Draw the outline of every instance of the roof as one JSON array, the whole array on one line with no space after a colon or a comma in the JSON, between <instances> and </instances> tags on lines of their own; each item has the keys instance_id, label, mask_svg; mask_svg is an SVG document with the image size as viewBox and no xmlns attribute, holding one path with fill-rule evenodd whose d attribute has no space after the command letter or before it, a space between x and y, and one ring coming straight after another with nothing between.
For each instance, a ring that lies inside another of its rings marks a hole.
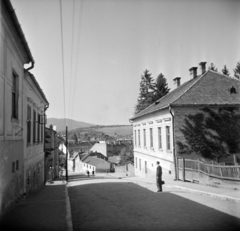
<instances>
[{"instance_id":1,"label":"roof","mask_svg":"<svg viewBox=\"0 0 240 231\"><path fill-rule=\"evenodd\" d=\"M158 111L169 107L170 106L185 106L220 105L236 105L240 106L240 82L239 80L222 74L214 71L208 70L206 73L188 81L178 87L143 110L132 118L130 119L132 120L156 111ZM233 86L236 90L236 93L230 93L230 90Z\"/></svg>"},{"instance_id":2,"label":"roof","mask_svg":"<svg viewBox=\"0 0 240 231\"><path fill-rule=\"evenodd\" d=\"M34 75L29 72L30 71L25 70L25 73L28 73L31 78L32 79L40 94L46 103L49 104L49 103L43 91L37 81Z\"/></svg>"},{"instance_id":3,"label":"roof","mask_svg":"<svg viewBox=\"0 0 240 231\"><path fill-rule=\"evenodd\" d=\"M90 156L88 158L83 161L83 162L94 166L98 169L104 169L108 170L110 167L110 163L102 159Z\"/></svg>"},{"instance_id":4,"label":"roof","mask_svg":"<svg viewBox=\"0 0 240 231\"><path fill-rule=\"evenodd\" d=\"M4 0L3 2L5 5L12 20L14 26L21 41L29 59L29 63L31 61L33 64L34 62L34 60L31 52L25 37L20 24L14 10L12 5L10 1L11 0Z\"/></svg>"}]
</instances>

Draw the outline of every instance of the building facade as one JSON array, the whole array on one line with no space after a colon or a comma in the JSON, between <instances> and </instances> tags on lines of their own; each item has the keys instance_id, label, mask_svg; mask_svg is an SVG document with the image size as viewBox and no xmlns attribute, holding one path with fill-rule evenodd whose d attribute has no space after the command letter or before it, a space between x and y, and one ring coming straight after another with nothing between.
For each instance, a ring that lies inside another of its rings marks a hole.
<instances>
[{"instance_id":1,"label":"building facade","mask_svg":"<svg viewBox=\"0 0 240 231\"><path fill-rule=\"evenodd\" d=\"M13 205L22 198L30 191L38 187L39 184L42 184L42 166L41 164L43 152L43 147L39 137L37 141L38 135L37 131L41 132L38 118L44 113L44 108L47 101L35 78L29 75L28 71L34 67L34 61L23 32L11 3L9 0L0 0L0 216L8 210ZM24 64L31 64L29 68L25 69ZM34 120L34 111L36 111L36 116ZM35 134L35 139L32 135Z\"/></svg>"},{"instance_id":2,"label":"building facade","mask_svg":"<svg viewBox=\"0 0 240 231\"><path fill-rule=\"evenodd\" d=\"M45 112L46 108L49 104L44 94L36 80L34 76L29 72L25 70L24 81L24 87L23 114L23 118L25 125L26 129L23 131L24 135L24 178L26 179L24 182L24 191L28 194L37 190L44 185L44 138L45 116Z\"/></svg>"},{"instance_id":3,"label":"building facade","mask_svg":"<svg viewBox=\"0 0 240 231\"><path fill-rule=\"evenodd\" d=\"M134 158L135 176L155 176L156 172L156 162L160 161L164 173L170 174L174 178L176 178L177 170L177 157L186 157L182 152L181 154L177 143L186 141L181 129L182 129L185 124L186 117L190 115L193 116L200 113L204 113L202 109L206 108L217 111L222 108L236 108L239 114L240 104L240 81L234 78L210 70L206 72L206 62L201 62L200 64L202 71L201 75L197 75L197 67L192 68L190 69L192 78L188 81L181 85L180 84L180 78L177 78L177 88L158 100L148 107L133 117L131 121L133 125L134 145ZM187 158L194 158L198 157L191 152L191 155L187 154Z\"/></svg>"}]
</instances>

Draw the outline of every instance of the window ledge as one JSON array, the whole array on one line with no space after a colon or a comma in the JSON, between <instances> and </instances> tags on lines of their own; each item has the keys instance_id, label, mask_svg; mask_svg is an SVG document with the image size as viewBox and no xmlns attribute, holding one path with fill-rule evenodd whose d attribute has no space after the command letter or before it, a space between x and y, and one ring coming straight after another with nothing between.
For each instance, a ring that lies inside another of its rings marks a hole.
<instances>
[{"instance_id":1,"label":"window ledge","mask_svg":"<svg viewBox=\"0 0 240 231\"><path fill-rule=\"evenodd\" d=\"M167 153L172 153L172 150L166 150Z\"/></svg>"},{"instance_id":2,"label":"window ledge","mask_svg":"<svg viewBox=\"0 0 240 231\"><path fill-rule=\"evenodd\" d=\"M157 150L163 152L163 149L159 149Z\"/></svg>"}]
</instances>

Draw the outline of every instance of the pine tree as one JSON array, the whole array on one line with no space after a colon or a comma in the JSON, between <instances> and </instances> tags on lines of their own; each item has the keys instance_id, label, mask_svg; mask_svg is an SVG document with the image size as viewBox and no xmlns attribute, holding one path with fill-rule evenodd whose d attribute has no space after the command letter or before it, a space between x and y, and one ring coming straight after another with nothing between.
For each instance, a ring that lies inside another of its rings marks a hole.
<instances>
[{"instance_id":1,"label":"pine tree","mask_svg":"<svg viewBox=\"0 0 240 231\"><path fill-rule=\"evenodd\" d=\"M155 101L163 97L164 96L169 93L170 89L169 90L168 85L166 79L162 73L160 73L157 78L155 83L154 84L154 101Z\"/></svg>"},{"instance_id":2,"label":"pine tree","mask_svg":"<svg viewBox=\"0 0 240 231\"><path fill-rule=\"evenodd\" d=\"M230 74L229 70L227 68L225 64L223 70L222 68L222 73L225 75L229 76Z\"/></svg>"},{"instance_id":3,"label":"pine tree","mask_svg":"<svg viewBox=\"0 0 240 231\"><path fill-rule=\"evenodd\" d=\"M154 90L153 79L151 75L147 69L146 69L142 75L141 74L140 90L137 105L135 106L135 110L134 114L136 115L137 114L141 111L147 107L153 102L154 94Z\"/></svg>"},{"instance_id":4,"label":"pine tree","mask_svg":"<svg viewBox=\"0 0 240 231\"><path fill-rule=\"evenodd\" d=\"M236 66L237 67L233 70L234 72L234 76L238 79L240 79L240 61L239 61Z\"/></svg>"},{"instance_id":5,"label":"pine tree","mask_svg":"<svg viewBox=\"0 0 240 231\"><path fill-rule=\"evenodd\" d=\"M208 68L210 70L217 72L218 70L212 62Z\"/></svg>"}]
</instances>

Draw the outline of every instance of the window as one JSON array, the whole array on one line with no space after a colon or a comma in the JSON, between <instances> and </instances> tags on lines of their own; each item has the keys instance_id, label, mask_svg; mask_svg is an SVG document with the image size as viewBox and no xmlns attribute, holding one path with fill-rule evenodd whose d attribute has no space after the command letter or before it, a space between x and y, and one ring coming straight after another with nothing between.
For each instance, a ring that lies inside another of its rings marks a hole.
<instances>
[{"instance_id":1,"label":"window","mask_svg":"<svg viewBox=\"0 0 240 231\"><path fill-rule=\"evenodd\" d=\"M167 150L170 150L171 149L170 140L170 126L166 126L166 144Z\"/></svg>"},{"instance_id":2,"label":"window","mask_svg":"<svg viewBox=\"0 0 240 231\"><path fill-rule=\"evenodd\" d=\"M12 165L12 173L16 172L15 171L15 162L13 162Z\"/></svg>"},{"instance_id":3,"label":"window","mask_svg":"<svg viewBox=\"0 0 240 231\"><path fill-rule=\"evenodd\" d=\"M15 72L13 72L12 77L13 77L12 80L12 118L18 119L18 77Z\"/></svg>"},{"instance_id":4,"label":"window","mask_svg":"<svg viewBox=\"0 0 240 231\"><path fill-rule=\"evenodd\" d=\"M161 149L162 149L162 138L161 131L161 127L158 127L158 148Z\"/></svg>"},{"instance_id":5,"label":"window","mask_svg":"<svg viewBox=\"0 0 240 231\"><path fill-rule=\"evenodd\" d=\"M135 166L137 169L137 156L135 159L136 166Z\"/></svg>"},{"instance_id":6,"label":"window","mask_svg":"<svg viewBox=\"0 0 240 231\"><path fill-rule=\"evenodd\" d=\"M145 172L147 175L147 161L145 161Z\"/></svg>"},{"instance_id":7,"label":"window","mask_svg":"<svg viewBox=\"0 0 240 231\"><path fill-rule=\"evenodd\" d=\"M140 130L138 130L138 145L140 146L141 145L140 138Z\"/></svg>"},{"instance_id":8,"label":"window","mask_svg":"<svg viewBox=\"0 0 240 231\"><path fill-rule=\"evenodd\" d=\"M36 120L36 112L34 109L33 114L33 143L35 143L36 139L36 128L35 124Z\"/></svg>"},{"instance_id":9,"label":"window","mask_svg":"<svg viewBox=\"0 0 240 231\"><path fill-rule=\"evenodd\" d=\"M141 159L139 159L139 170L141 170Z\"/></svg>"},{"instance_id":10,"label":"window","mask_svg":"<svg viewBox=\"0 0 240 231\"><path fill-rule=\"evenodd\" d=\"M146 129L143 130L144 142L144 147L146 147Z\"/></svg>"},{"instance_id":11,"label":"window","mask_svg":"<svg viewBox=\"0 0 240 231\"><path fill-rule=\"evenodd\" d=\"M16 164L16 171L19 170L19 161L17 159Z\"/></svg>"},{"instance_id":12,"label":"window","mask_svg":"<svg viewBox=\"0 0 240 231\"><path fill-rule=\"evenodd\" d=\"M41 124L41 140L43 143L44 139L44 125L42 122ZM45 115L42 115L43 120L45 120ZM43 122L45 123L45 121Z\"/></svg>"},{"instance_id":13,"label":"window","mask_svg":"<svg viewBox=\"0 0 240 231\"><path fill-rule=\"evenodd\" d=\"M41 136L40 131L41 133L40 125L41 127L40 120L40 116L38 113L38 124L37 122L38 130L37 128L38 132L37 135L38 133L37 139L39 143L41 140Z\"/></svg>"},{"instance_id":14,"label":"window","mask_svg":"<svg viewBox=\"0 0 240 231\"><path fill-rule=\"evenodd\" d=\"M153 130L154 129L150 128L150 147L153 147Z\"/></svg>"},{"instance_id":15,"label":"window","mask_svg":"<svg viewBox=\"0 0 240 231\"><path fill-rule=\"evenodd\" d=\"M28 104L27 109L27 143L31 143L31 108Z\"/></svg>"},{"instance_id":16,"label":"window","mask_svg":"<svg viewBox=\"0 0 240 231\"><path fill-rule=\"evenodd\" d=\"M136 135L136 131L135 129L134 134L135 146L137 145L137 142L136 137L137 139Z\"/></svg>"}]
</instances>

